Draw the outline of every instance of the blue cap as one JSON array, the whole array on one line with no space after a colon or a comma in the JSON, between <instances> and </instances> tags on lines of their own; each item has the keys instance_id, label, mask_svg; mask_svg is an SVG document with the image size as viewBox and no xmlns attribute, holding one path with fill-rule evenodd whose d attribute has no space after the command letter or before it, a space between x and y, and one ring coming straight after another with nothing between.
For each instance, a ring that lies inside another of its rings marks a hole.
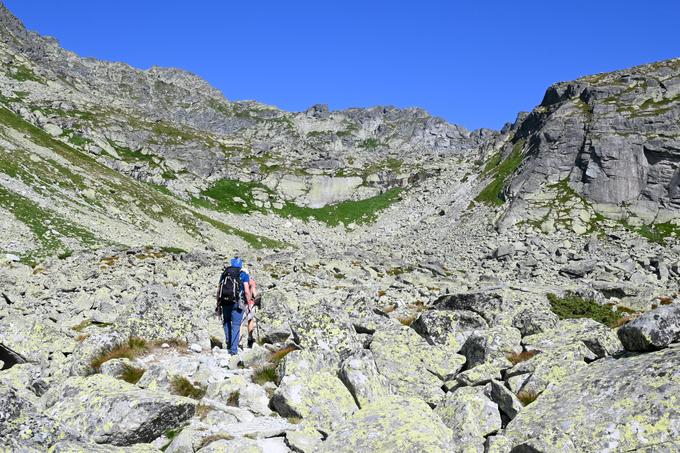
<instances>
[{"instance_id":1,"label":"blue cap","mask_svg":"<svg viewBox=\"0 0 680 453\"><path fill-rule=\"evenodd\" d=\"M241 258L235 257L236 258L232 258L230 263L232 267L240 268L243 266L243 262Z\"/></svg>"}]
</instances>

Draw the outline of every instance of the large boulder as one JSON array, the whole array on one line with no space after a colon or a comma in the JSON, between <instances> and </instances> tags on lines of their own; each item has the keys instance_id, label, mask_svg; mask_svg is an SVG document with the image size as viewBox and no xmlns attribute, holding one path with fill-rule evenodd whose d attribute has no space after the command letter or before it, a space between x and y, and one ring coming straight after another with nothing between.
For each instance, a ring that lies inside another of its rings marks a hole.
<instances>
[{"instance_id":1,"label":"large boulder","mask_svg":"<svg viewBox=\"0 0 680 453\"><path fill-rule=\"evenodd\" d=\"M464 364L465 358L452 352L448 353L439 348L430 345L412 329L404 325L386 330L382 330L375 333L370 347L379 373L386 378L390 391L395 394L407 397L418 397L435 406L443 398L444 394L441 388L444 380L455 375Z\"/></svg>"},{"instance_id":2,"label":"large boulder","mask_svg":"<svg viewBox=\"0 0 680 453\"><path fill-rule=\"evenodd\" d=\"M660 307L644 314L623 326L618 331L618 336L625 348L630 351L649 351L667 347L670 343L680 342L680 305L677 304Z\"/></svg>"},{"instance_id":3,"label":"large boulder","mask_svg":"<svg viewBox=\"0 0 680 453\"><path fill-rule=\"evenodd\" d=\"M285 417L298 417L312 424L323 432L330 432L344 419L357 410L354 398L337 376L326 371L291 373L289 369L272 397L271 405L279 414Z\"/></svg>"},{"instance_id":4,"label":"large boulder","mask_svg":"<svg viewBox=\"0 0 680 453\"><path fill-rule=\"evenodd\" d=\"M155 340L159 341L176 339L184 340L195 331L200 329L204 323L197 317L201 312L192 301L183 300L177 292L171 287L158 284L143 287L133 302L126 305L125 309L119 315L114 323L113 330L121 333L130 337L138 337L148 340Z\"/></svg>"},{"instance_id":5,"label":"large boulder","mask_svg":"<svg viewBox=\"0 0 680 453\"><path fill-rule=\"evenodd\" d=\"M521 310L515 315L512 321L513 327L519 329L523 337L530 335L537 334L552 328L556 325L559 319L557 315L547 308L539 306L533 306Z\"/></svg>"},{"instance_id":6,"label":"large boulder","mask_svg":"<svg viewBox=\"0 0 680 453\"><path fill-rule=\"evenodd\" d=\"M574 278L580 278L594 271L598 264L596 260L583 260L579 261L576 261L560 269L560 273L566 276Z\"/></svg>"},{"instance_id":7,"label":"large boulder","mask_svg":"<svg viewBox=\"0 0 680 453\"><path fill-rule=\"evenodd\" d=\"M518 329L510 326L496 326L488 329L476 331L469 336L460 352L467 358L466 367L469 369L484 363L493 363L497 365L501 368L509 368L513 365L507 359L507 354L518 353L522 351L521 340L521 334Z\"/></svg>"},{"instance_id":8,"label":"large boulder","mask_svg":"<svg viewBox=\"0 0 680 453\"><path fill-rule=\"evenodd\" d=\"M517 302L505 297L505 293L494 291L475 292L443 295L433 302L433 308L440 310L452 310L459 311L461 310L472 311L478 314L491 326L495 325L504 321L511 317L513 313L517 308Z\"/></svg>"},{"instance_id":9,"label":"large boulder","mask_svg":"<svg viewBox=\"0 0 680 453\"><path fill-rule=\"evenodd\" d=\"M672 446L680 437L680 406L678 398L680 394L680 346L674 347L647 354L616 359L610 358L599 360L563 378L560 384L547 390L535 401L524 408L507 427L505 434L513 440L515 446L531 440L539 444L552 438L568 438L573 445L572 451L674 451Z\"/></svg>"},{"instance_id":10,"label":"large boulder","mask_svg":"<svg viewBox=\"0 0 680 453\"><path fill-rule=\"evenodd\" d=\"M74 349L74 342L71 334L47 318L44 313L39 316L31 315L22 316L17 313L0 319L0 344L4 345L3 350L11 351L10 357L17 361L25 360L47 364L50 358L56 354L71 354ZM11 360L2 359L7 362L11 362Z\"/></svg>"},{"instance_id":11,"label":"large boulder","mask_svg":"<svg viewBox=\"0 0 680 453\"><path fill-rule=\"evenodd\" d=\"M495 380L493 380L484 387L484 394L492 401L497 404L501 412L501 415L504 415L506 420L511 420L522 410L523 405L516 395L511 392L504 384L505 383Z\"/></svg>"},{"instance_id":12,"label":"large boulder","mask_svg":"<svg viewBox=\"0 0 680 453\"><path fill-rule=\"evenodd\" d=\"M291 336L292 332L290 324L291 318L290 314L291 310L286 299L286 295L281 291L273 290L267 292L263 299L261 308L258 309L257 318L259 333L262 340L267 343L271 343L284 342Z\"/></svg>"},{"instance_id":13,"label":"large boulder","mask_svg":"<svg viewBox=\"0 0 680 453\"><path fill-rule=\"evenodd\" d=\"M392 396L375 401L356 412L353 416L339 424L338 428L323 442L317 451L321 453L392 452L396 453L415 452L446 452L451 451L452 432L431 409L426 403L419 399Z\"/></svg>"},{"instance_id":14,"label":"large boulder","mask_svg":"<svg viewBox=\"0 0 680 453\"><path fill-rule=\"evenodd\" d=\"M549 351L544 353L540 353L506 371L505 377L513 391L517 393L521 391L528 395L538 395L549 386L557 384L567 377L587 367L587 363L597 358L583 343L573 343Z\"/></svg>"},{"instance_id":15,"label":"large boulder","mask_svg":"<svg viewBox=\"0 0 680 453\"><path fill-rule=\"evenodd\" d=\"M557 349L563 346L576 343L582 343L599 358L623 352L623 348L614 330L600 323L589 318L581 318L579 319L567 319L559 321L555 327L538 334L527 336L522 340L527 350L546 352Z\"/></svg>"},{"instance_id":16,"label":"large boulder","mask_svg":"<svg viewBox=\"0 0 680 453\"><path fill-rule=\"evenodd\" d=\"M94 375L86 378L74 376L68 379L59 386L51 389L44 397L47 415L76 431L92 437L95 442L117 445L130 445L154 440L167 430L175 428L194 415L196 402L190 399L139 388L120 380L104 375Z\"/></svg>"},{"instance_id":17,"label":"large boulder","mask_svg":"<svg viewBox=\"0 0 680 453\"><path fill-rule=\"evenodd\" d=\"M0 383L0 451L33 452L44 451L59 441L83 441L83 435L62 425L53 419L41 413L32 402L20 396L17 391L9 386Z\"/></svg>"},{"instance_id":18,"label":"large boulder","mask_svg":"<svg viewBox=\"0 0 680 453\"><path fill-rule=\"evenodd\" d=\"M483 452L483 446L486 436L496 432L501 429L501 418L498 406L486 396L483 387L463 387L447 394L442 403L435 409L435 413L440 416L445 425L452 429L455 443L457 445L464 445L469 449Z\"/></svg>"},{"instance_id":19,"label":"large boulder","mask_svg":"<svg viewBox=\"0 0 680 453\"><path fill-rule=\"evenodd\" d=\"M420 314L416 320L410 326L431 344L441 345L458 352L469 336L474 330L487 328L488 324L482 317L473 311L463 310L456 311L444 310L429 310Z\"/></svg>"},{"instance_id":20,"label":"large boulder","mask_svg":"<svg viewBox=\"0 0 680 453\"><path fill-rule=\"evenodd\" d=\"M384 376L380 375L377 369L372 353L365 349L349 357L341 364L340 377L355 399L359 407L363 407L369 403L388 395L387 382Z\"/></svg>"},{"instance_id":21,"label":"large boulder","mask_svg":"<svg viewBox=\"0 0 680 453\"><path fill-rule=\"evenodd\" d=\"M362 349L362 345L348 316L344 311L322 308L318 304L300 310L292 323L293 330L298 344L304 349L310 350L322 355L339 366L341 361L358 351Z\"/></svg>"},{"instance_id":22,"label":"large boulder","mask_svg":"<svg viewBox=\"0 0 680 453\"><path fill-rule=\"evenodd\" d=\"M106 332L99 334L91 335L85 338L83 341L79 342L71 358L70 374L77 376L85 376L91 374L95 371L92 366L92 361L103 354L128 340L128 337L117 332Z\"/></svg>"}]
</instances>

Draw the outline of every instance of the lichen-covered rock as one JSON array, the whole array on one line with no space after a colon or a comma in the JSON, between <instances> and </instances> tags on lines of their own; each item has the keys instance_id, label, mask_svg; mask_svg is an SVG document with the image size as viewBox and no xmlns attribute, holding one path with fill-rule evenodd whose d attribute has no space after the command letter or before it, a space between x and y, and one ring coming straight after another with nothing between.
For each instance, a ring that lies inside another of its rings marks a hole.
<instances>
[{"instance_id":1,"label":"lichen-covered rock","mask_svg":"<svg viewBox=\"0 0 680 453\"><path fill-rule=\"evenodd\" d=\"M341 366L340 375L341 379L352 394L360 408L371 402L388 395L387 382L383 376L379 374L372 353L367 350L362 350L344 360Z\"/></svg>"},{"instance_id":2,"label":"lichen-covered rock","mask_svg":"<svg viewBox=\"0 0 680 453\"><path fill-rule=\"evenodd\" d=\"M347 420L342 422L334 432L330 434L318 449L318 453L351 453L372 451L389 453L422 452L451 452L452 433L426 403L416 398L408 398L392 396L371 403L358 411Z\"/></svg>"},{"instance_id":3,"label":"lichen-covered rock","mask_svg":"<svg viewBox=\"0 0 680 453\"><path fill-rule=\"evenodd\" d=\"M101 365L100 369L100 373L104 375L110 376L116 378L120 378L125 372L127 370L131 368L142 368L141 363L125 358L115 359L109 360Z\"/></svg>"},{"instance_id":4,"label":"lichen-covered rock","mask_svg":"<svg viewBox=\"0 0 680 453\"><path fill-rule=\"evenodd\" d=\"M433 303L433 308L441 310L463 310L472 311L478 314L491 326L501 323L506 320L511 321L513 312L517 309L517 303L499 292L487 291L482 292L476 292L453 294L441 296Z\"/></svg>"},{"instance_id":5,"label":"lichen-covered rock","mask_svg":"<svg viewBox=\"0 0 680 453\"><path fill-rule=\"evenodd\" d=\"M238 438L236 439L218 439L197 450L198 452L205 453L226 453L233 452L256 453L265 453L263 449L259 446L255 440L244 438Z\"/></svg>"},{"instance_id":6,"label":"lichen-covered rock","mask_svg":"<svg viewBox=\"0 0 680 453\"><path fill-rule=\"evenodd\" d=\"M526 361L519 363L505 373L506 378L515 392L524 391L528 393L537 395L544 391L549 385L557 384L567 377L587 366L587 361L595 360L596 356L582 343L572 343L547 352L538 354Z\"/></svg>"},{"instance_id":7,"label":"lichen-covered rock","mask_svg":"<svg viewBox=\"0 0 680 453\"><path fill-rule=\"evenodd\" d=\"M614 330L589 318L567 319L559 321L555 327L538 334L527 336L522 340L527 350L535 350L545 352L557 349L563 346L581 342L599 358L620 353L623 348Z\"/></svg>"},{"instance_id":8,"label":"lichen-covered rock","mask_svg":"<svg viewBox=\"0 0 680 453\"><path fill-rule=\"evenodd\" d=\"M31 363L21 363L15 365L8 369L0 371L0 384L4 384L11 388L16 392L17 396L33 403L37 403L39 397L43 395L49 385L43 376L42 370L38 365Z\"/></svg>"},{"instance_id":9,"label":"lichen-covered rock","mask_svg":"<svg viewBox=\"0 0 680 453\"><path fill-rule=\"evenodd\" d=\"M312 453L316 451L323 438L323 436L315 429L304 424L301 428L294 431L290 431L286 433L286 442L294 451L302 453Z\"/></svg>"},{"instance_id":10,"label":"lichen-covered rock","mask_svg":"<svg viewBox=\"0 0 680 453\"><path fill-rule=\"evenodd\" d=\"M487 323L481 316L474 312L465 310L452 311L446 310L429 310L420 314L416 320L410 326L431 344L444 346L454 351L458 352L461 348L470 334L476 329L483 329L488 327Z\"/></svg>"},{"instance_id":11,"label":"lichen-covered rock","mask_svg":"<svg viewBox=\"0 0 680 453\"><path fill-rule=\"evenodd\" d=\"M516 395L509 390L501 381L493 380L484 387L484 393L489 399L498 405L502 415L505 415L505 421L511 420L522 410L523 405Z\"/></svg>"},{"instance_id":12,"label":"lichen-covered rock","mask_svg":"<svg viewBox=\"0 0 680 453\"><path fill-rule=\"evenodd\" d=\"M258 309L257 318L259 326L261 339L267 343L285 342L290 337L292 333L289 316L282 316L282 313L290 313L291 309L288 305L284 292L273 290L275 291L268 291L263 302L262 307Z\"/></svg>"},{"instance_id":13,"label":"lichen-covered rock","mask_svg":"<svg viewBox=\"0 0 680 453\"><path fill-rule=\"evenodd\" d=\"M665 451L662 446L680 439L680 347L674 347L647 354L616 359L610 358L599 360L563 378L560 384L544 392L536 401L524 408L508 426L505 433L517 445L529 440L544 440L555 436L567 438L573 443L573 451L634 451L648 447L659 446L659 451Z\"/></svg>"},{"instance_id":14,"label":"lichen-covered rock","mask_svg":"<svg viewBox=\"0 0 680 453\"><path fill-rule=\"evenodd\" d=\"M324 371L319 372L303 373L298 375L287 372L272 397L271 404L278 413L285 417L297 417L314 424L318 428L326 432L332 431L340 421L353 413L357 408L353 397L337 376Z\"/></svg>"},{"instance_id":15,"label":"lichen-covered rock","mask_svg":"<svg viewBox=\"0 0 680 453\"><path fill-rule=\"evenodd\" d=\"M618 336L625 348L630 351L649 351L667 347L670 343L680 342L680 305L676 304L659 307L644 314L621 327L618 331Z\"/></svg>"},{"instance_id":16,"label":"lichen-covered rock","mask_svg":"<svg viewBox=\"0 0 680 453\"><path fill-rule=\"evenodd\" d=\"M559 319L558 316L549 310L534 306L520 311L515 315L512 321L513 327L519 329L523 337L540 333L555 327Z\"/></svg>"},{"instance_id":17,"label":"lichen-covered rock","mask_svg":"<svg viewBox=\"0 0 680 453\"><path fill-rule=\"evenodd\" d=\"M234 405L249 410L254 413L262 415L270 415L271 411L268 406L269 402L269 398L263 388L248 381L242 376L237 375L221 381L212 383L207 387L206 397L219 401L225 404Z\"/></svg>"},{"instance_id":18,"label":"lichen-covered rock","mask_svg":"<svg viewBox=\"0 0 680 453\"><path fill-rule=\"evenodd\" d=\"M69 334L44 316L22 316L14 315L0 319L0 342L22 359L35 362L48 363L49 356L56 353L71 354L74 349L74 343Z\"/></svg>"},{"instance_id":19,"label":"lichen-covered rock","mask_svg":"<svg viewBox=\"0 0 680 453\"><path fill-rule=\"evenodd\" d=\"M466 364L467 368L473 368L484 363L493 363L497 365L501 368L509 368L511 365L507 358L508 354L520 352L522 351L521 343L522 339L519 330L510 326L496 326L488 329L475 331L469 336L460 352L467 358Z\"/></svg>"},{"instance_id":20,"label":"lichen-covered rock","mask_svg":"<svg viewBox=\"0 0 680 453\"><path fill-rule=\"evenodd\" d=\"M91 436L95 442L117 445L130 445L142 442L150 442L167 430L178 426L194 414L196 402L190 399L142 389L117 379L102 375L94 375L89 377L71 377L59 386L48 391L44 398L47 415L73 429Z\"/></svg>"},{"instance_id":21,"label":"lichen-covered rock","mask_svg":"<svg viewBox=\"0 0 680 453\"><path fill-rule=\"evenodd\" d=\"M72 430L40 412L31 401L25 399L18 395L14 389L0 382L0 451L23 452L38 452L43 451L59 441L84 441L83 436L76 431Z\"/></svg>"},{"instance_id":22,"label":"lichen-covered rock","mask_svg":"<svg viewBox=\"0 0 680 453\"><path fill-rule=\"evenodd\" d=\"M362 345L352 324L347 314L339 310L321 309L317 306L311 306L301 310L292 322L293 330L298 340L298 344L304 349L310 350L329 358L339 366L340 362L354 353L362 349Z\"/></svg>"},{"instance_id":23,"label":"lichen-covered rock","mask_svg":"<svg viewBox=\"0 0 680 453\"><path fill-rule=\"evenodd\" d=\"M127 446L100 445L95 443L83 442L65 441L63 442L59 442L52 446L49 450L50 453L158 453L159 450L151 444L143 443Z\"/></svg>"},{"instance_id":24,"label":"lichen-covered rock","mask_svg":"<svg viewBox=\"0 0 680 453\"><path fill-rule=\"evenodd\" d=\"M501 380L501 370L497 364L491 362L487 362L470 369L464 371L455 376L455 384L447 384L448 389L451 390L456 387L465 386L475 386L489 383L492 379Z\"/></svg>"},{"instance_id":25,"label":"lichen-covered rock","mask_svg":"<svg viewBox=\"0 0 680 453\"><path fill-rule=\"evenodd\" d=\"M137 386L144 389L169 391L171 387L170 376L168 370L158 365L151 365L144 373L137 383Z\"/></svg>"},{"instance_id":26,"label":"lichen-covered rock","mask_svg":"<svg viewBox=\"0 0 680 453\"><path fill-rule=\"evenodd\" d=\"M502 434L492 435L487 438L485 445L485 453L510 453L512 449L512 444L511 440Z\"/></svg>"},{"instance_id":27,"label":"lichen-covered rock","mask_svg":"<svg viewBox=\"0 0 680 453\"><path fill-rule=\"evenodd\" d=\"M91 364L92 360L97 357L119 345L127 341L128 337L117 332L108 332L89 336L79 343L71 357L70 375L75 376L85 376L91 374L94 370Z\"/></svg>"},{"instance_id":28,"label":"lichen-covered rock","mask_svg":"<svg viewBox=\"0 0 680 453\"><path fill-rule=\"evenodd\" d=\"M112 329L130 337L138 337L147 340L168 340L177 339L184 340L195 331L200 330L202 322L198 318L199 312L193 302L184 301L172 287L154 284L142 288L133 302L126 305L117 318Z\"/></svg>"},{"instance_id":29,"label":"lichen-covered rock","mask_svg":"<svg viewBox=\"0 0 680 453\"><path fill-rule=\"evenodd\" d=\"M440 416L444 424L453 430L454 443L469 445L483 452L483 446L486 436L501 429L501 418L498 406L485 395L483 387L464 387L448 393L440 405L435 409L435 413Z\"/></svg>"},{"instance_id":30,"label":"lichen-covered rock","mask_svg":"<svg viewBox=\"0 0 680 453\"><path fill-rule=\"evenodd\" d=\"M434 347L430 345L412 329L404 325L390 329L376 332L371 343L371 349L379 373L387 379L388 385L392 393L406 397L415 397L420 398L429 403L435 405L443 398L444 394L441 388L443 381L427 368L432 368L429 354Z\"/></svg>"}]
</instances>

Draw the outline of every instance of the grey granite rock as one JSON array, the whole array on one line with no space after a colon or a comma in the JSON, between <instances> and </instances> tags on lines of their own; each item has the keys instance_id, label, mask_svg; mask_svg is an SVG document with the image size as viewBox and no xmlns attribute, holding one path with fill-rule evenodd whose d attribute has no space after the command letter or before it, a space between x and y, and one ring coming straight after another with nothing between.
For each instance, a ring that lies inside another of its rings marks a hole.
<instances>
[{"instance_id":1,"label":"grey granite rock","mask_svg":"<svg viewBox=\"0 0 680 453\"><path fill-rule=\"evenodd\" d=\"M680 305L675 304L660 307L643 314L639 317L621 327L618 331L618 336L626 349L630 351L650 351L666 347L670 344L676 342L680 342Z\"/></svg>"}]
</instances>

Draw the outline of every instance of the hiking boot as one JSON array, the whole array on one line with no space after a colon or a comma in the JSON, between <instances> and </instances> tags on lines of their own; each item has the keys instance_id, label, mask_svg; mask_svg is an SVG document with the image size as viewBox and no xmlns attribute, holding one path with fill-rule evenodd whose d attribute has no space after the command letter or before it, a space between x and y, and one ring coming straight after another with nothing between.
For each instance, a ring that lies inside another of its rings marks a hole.
<instances>
[{"instance_id":1,"label":"hiking boot","mask_svg":"<svg viewBox=\"0 0 680 453\"><path fill-rule=\"evenodd\" d=\"M253 336L250 336L248 337L247 346L249 349L253 347L253 345L255 342L255 340Z\"/></svg>"}]
</instances>

